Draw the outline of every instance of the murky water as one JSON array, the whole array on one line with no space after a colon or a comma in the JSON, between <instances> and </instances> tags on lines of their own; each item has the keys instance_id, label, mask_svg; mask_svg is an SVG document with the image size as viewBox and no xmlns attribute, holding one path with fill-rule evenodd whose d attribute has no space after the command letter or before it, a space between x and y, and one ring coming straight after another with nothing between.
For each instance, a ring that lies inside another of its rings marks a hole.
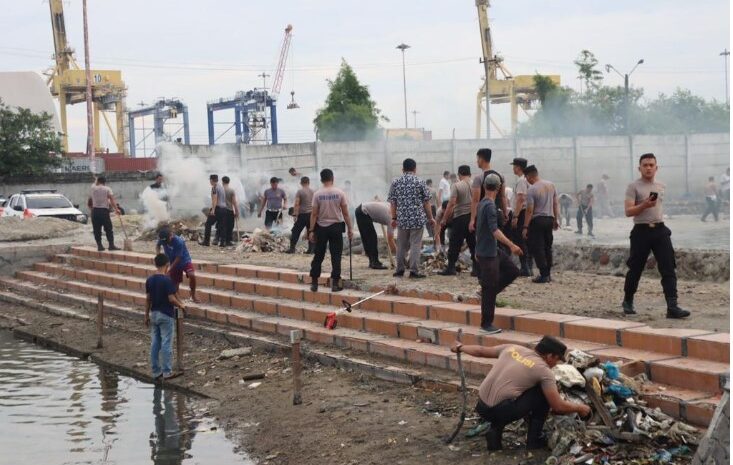
<instances>
[{"instance_id":1,"label":"murky water","mask_svg":"<svg viewBox=\"0 0 733 465\"><path fill-rule=\"evenodd\" d=\"M241 453L235 453L234 447L195 401L188 396L140 382L104 369L90 362L80 360L15 339L10 332L0 330L0 465L81 464L137 465L142 464L175 465L212 464L221 465L254 463Z\"/></svg>"}]
</instances>

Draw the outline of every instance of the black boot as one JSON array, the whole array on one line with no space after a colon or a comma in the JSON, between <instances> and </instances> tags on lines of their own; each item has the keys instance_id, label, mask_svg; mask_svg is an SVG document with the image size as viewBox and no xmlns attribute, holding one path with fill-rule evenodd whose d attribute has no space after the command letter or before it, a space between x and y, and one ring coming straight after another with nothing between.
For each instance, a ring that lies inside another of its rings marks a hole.
<instances>
[{"instance_id":1,"label":"black boot","mask_svg":"<svg viewBox=\"0 0 733 465\"><path fill-rule=\"evenodd\" d=\"M622 303L622 307L624 314L629 315L634 315L636 314L633 303L633 297L626 296L623 301Z\"/></svg>"},{"instance_id":2,"label":"black boot","mask_svg":"<svg viewBox=\"0 0 733 465\"><path fill-rule=\"evenodd\" d=\"M96 243L98 244L97 245L98 251L104 251L105 249L102 244L101 241Z\"/></svg>"},{"instance_id":3,"label":"black boot","mask_svg":"<svg viewBox=\"0 0 733 465\"><path fill-rule=\"evenodd\" d=\"M114 243L110 243L108 250L113 251L121 250L120 248L116 247Z\"/></svg>"},{"instance_id":4,"label":"black boot","mask_svg":"<svg viewBox=\"0 0 733 465\"><path fill-rule=\"evenodd\" d=\"M310 289L313 292L317 292L318 290L318 278L312 278Z\"/></svg>"},{"instance_id":5,"label":"black boot","mask_svg":"<svg viewBox=\"0 0 733 465\"><path fill-rule=\"evenodd\" d=\"M291 243L290 246L290 248L284 253L289 254L293 254L295 253L295 249L296 247L294 243Z\"/></svg>"},{"instance_id":6,"label":"black boot","mask_svg":"<svg viewBox=\"0 0 733 465\"><path fill-rule=\"evenodd\" d=\"M504 426L497 427L492 424L486 433L486 437L487 449L490 451L495 451L502 450L502 438Z\"/></svg>"},{"instance_id":7,"label":"black boot","mask_svg":"<svg viewBox=\"0 0 733 465\"><path fill-rule=\"evenodd\" d=\"M526 448L530 450L535 449L542 449L547 447L547 438L543 432L544 418L542 419L529 419Z\"/></svg>"},{"instance_id":8,"label":"black boot","mask_svg":"<svg viewBox=\"0 0 733 465\"><path fill-rule=\"evenodd\" d=\"M308 244L308 248L306 252L304 253L311 255L309 254L314 254L314 245L313 243L309 241Z\"/></svg>"},{"instance_id":9,"label":"black boot","mask_svg":"<svg viewBox=\"0 0 733 465\"><path fill-rule=\"evenodd\" d=\"M678 319L685 318L690 316L690 312L679 307L677 303L677 298L675 297L666 298L667 302L667 318L674 319Z\"/></svg>"},{"instance_id":10,"label":"black boot","mask_svg":"<svg viewBox=\"0 0 733 465\"><path fill-rule=\"evenodd\" d=\"M370 261L369 267L370 269L383 270L388 268L377 259L373 259L371 260Z\"/></svg>"},{"instance_id":11,"label":"black boot","mask_svg":"<svg viewBox=\"0 0 733 465\"><path fill-rule=\"evenodd\" d=\"M337 279L331 278L332 284L331 288L332 292L338 292L342 290L343 290L343 286L342 279L340 278L335 278Z\"/></svg>"},{"instance_id":12,"label":"black boot","mask_svg":"<svg viewBox=\"0 0 733 465\"><path fill-rule=\"evenodd\" d=\"M442 270L437 273L438 275L447 276L455 276L457 273L455 266L455 263L448 263L447 267L443 270Z\"/></svg>"}]
</instances>

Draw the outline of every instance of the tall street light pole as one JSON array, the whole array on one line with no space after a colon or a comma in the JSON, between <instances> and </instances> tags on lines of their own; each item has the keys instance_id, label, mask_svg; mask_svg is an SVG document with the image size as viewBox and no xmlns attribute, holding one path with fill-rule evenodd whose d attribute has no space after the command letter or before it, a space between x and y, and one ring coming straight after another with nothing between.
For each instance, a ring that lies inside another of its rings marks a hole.
<instances>
[{"instance_id":1,"label":"tall street light pole","mask_svg":"<svg viewBox=\"0 0 733 465\"><path fill-rule=\"evenodd\" d=\"M85 67L86 89L87 131L87 155L90 161L90 170L93 175L96 171L95 162L93 116L92 89L92 80L90 64L87 13L87 0L83 0L83 29L84 49Z\"/></svg>"},{"instance_id":2,"label":"tall street light pole","mask_svg":"<svg viewBox=\"0 0 733 465\"><path fill-rule=\"evenodd\" d=\"M629 78L634 71L639 65L644 63L644 59L640 59L636 64L631 70L631 71L625 74L621 74L616 68L609 64L606 65L606 69L607 73L612 70L620 76L624 78L624 128L626 133L630 135L629 107L630 107L629 90Z\"/></svg>"},{"instance_id":3,"label":"tall street light pole","mask_svg":"<svg viewBox=\"0 0 733 465\"><path fill-rule=\"evenodd\" d=\"M408 128L408 115L406 93L406 80L405 57L405 50L411 47L404 43L402 43L395 48L400 49L402 53L403 75L403 88L404 104L404 108L405 128Z\"/></svg>"},{"instance_id":4,"label":"tall street light pole","mask_svg":"<svg viewBox=\"0 0 733 465\"><path fill-rule=\"evenodd\" d=\"M724 56L725 66L724 73L725 71L725 89L726 105L730 105L729 94L728 69L728 58L730 54L730 51L726 49L718 55L723 56Z\"/></svg>"},{"instance_id":5,"label":"tall street light pole","mask_svg":"<svg viewBox=\"0 0 733 465\"><path fill-rule=\"evenodd\" d=\"M416 130L417 126L417 114L420 113L416 110L413 110L411 113L413 114L414 122L414 127Z\"/></svg>"}]
</instances>

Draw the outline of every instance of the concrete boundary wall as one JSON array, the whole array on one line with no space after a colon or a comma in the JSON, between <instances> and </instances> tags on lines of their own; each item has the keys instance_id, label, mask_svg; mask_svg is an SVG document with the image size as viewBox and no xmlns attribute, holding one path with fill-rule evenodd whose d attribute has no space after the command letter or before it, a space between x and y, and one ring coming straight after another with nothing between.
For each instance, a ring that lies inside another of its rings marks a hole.
<instances>
[{"instance_id":1,"label":"concrete boundary wall","mask_svg":"<svg viewBox=\"0 0 733 465\"><path fill-rule=\"evenodd\" d=\"M437 181L445 169L455 172L459 164L467 164L475 170L475 152L479 147L492 147L494 168L508 175L512 174L509 165L513 157L522 156L538 166L542 177L552 180L562 192L575 192L587 183L598 183L601 173L607 173L612 179L611 186L620 196L627 182L637 177L638 156L651 151L658 156L660 167L659 179L666 183L668 195L675 199L687 195L700 196L708 176L720 176L730 164L730 140L729 133L669 135L599 136L473 140L461 140L457 139L422 141L388 140L353 142L321 142L267 146L226 144L214 146L177 146L176 150L183 150L185 154L205 158L227 152L238 161L241 172L254 172L286 178L288 168L293 167L306 174L314 174L324 167L332 168L340 180L355 179L376 189L385 188L391 179L400 174L402 160L409 156L417 160L419 176ZM171 148L164 146L160 152L163 159Z\"/></svg>"}]
</instances>

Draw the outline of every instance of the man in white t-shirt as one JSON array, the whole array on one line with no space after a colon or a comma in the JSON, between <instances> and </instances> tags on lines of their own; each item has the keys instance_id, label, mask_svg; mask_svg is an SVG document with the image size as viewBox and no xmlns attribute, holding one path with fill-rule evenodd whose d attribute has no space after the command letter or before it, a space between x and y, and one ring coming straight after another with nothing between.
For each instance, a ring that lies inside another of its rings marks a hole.
<instances>
[{"instance_id":1,"label":"man in white t-shirt","mask_svg":"<svg viewBox=\"0 0 733 465\"><path fill-rule=\"evenodd\" d=\"M451 187L450 178L450 171L444 171L441 181L440 179L438 196L440 200L440 202L445 209L445 205L450 199L450 185Z\"/></svg>"}]
</instances>

